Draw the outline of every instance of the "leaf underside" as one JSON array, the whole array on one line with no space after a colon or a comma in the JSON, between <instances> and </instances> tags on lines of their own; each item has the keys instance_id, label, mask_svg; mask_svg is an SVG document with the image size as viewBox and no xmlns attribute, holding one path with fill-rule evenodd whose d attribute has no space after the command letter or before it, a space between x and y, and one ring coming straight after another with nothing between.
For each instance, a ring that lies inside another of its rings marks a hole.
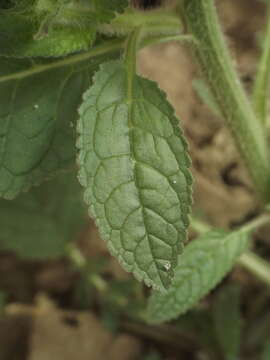
<instances>
[{"instance_id":1,"label":"leaf underside","mask_svg":"<svg viewBox=\"0 0 270 360\"><path fill-rule=\"evenodd\" d=\"M15 73L31 68L28 60L14 60L2 58L0 62L0 96L1 100L0 115L0 196L10 200L15 197L22 191L28 190L30 186L41 183L44 179L49 178L58 171L66 168L75 162L75 135L74 122L78 119L77 110L84 92L91 82L91 75L99 63L104 57L93 58L93 60L42 72L37 74L30 74L26 77L1 82L1 77L6 74Z\"/></svg>"},{"instance_id":2,"label":"leaf underside","mask_svg":"<svg viewBox=\"0 0 270 360\"><path fill-rule=\"evenodd\" d=\"M175 270L175 275L170 288L167 292L162 294L155 291L149 299L148 310L148 321L151 323L161 323L175 318L184 313L192 307L204 296L219 283L222 279L231 269L236 260L248 246L249 235L245 232L237 231L230 233L226 233L219 231L212 231L201 236L187 245L183 253L179 259L179 264Z\"/></svg>"},{"instance_id":3,"label":"leaf underside","mask_svg":"<svg viewBox=\"0 0 270 360\"><path fill-rule=\"evenodd\" d=\"M0 199L0 251L14 251L19 257L30 259L41 259L56 258L65 254L65 250L68 242L74 239L82 229L82 227L87 221L87 210L82 201L82 190L73 171L61 173L51 181L45 183L38 187L32 189L28 193L22 194L12 201Z\"/></svg>"},{"instance_id":4,"label":"leaf underside","mask_svg":"<svg viewBox=\"0 0 270 360\"><path fill-rule=\"evenodd\" d=\"M185 239L191 198L191 176L188 170L190 164L185 143L173 111L164 94L155 83L137 76L133 80L132 99L127 101L127 72L125 66L119 61L104 63L94 79L94 85L84 94L84 102L80 109L80 120L78 126L80 137L78 143L80 151L78 162L80 167L79 180L86 189L85 200L90 206L90 213L94 216L102 236L107 242L111 253L117 257L124 268L134 274L136 278L157 289L168 288L177 260L177 256Z\"/></svg>"}]
</instances>

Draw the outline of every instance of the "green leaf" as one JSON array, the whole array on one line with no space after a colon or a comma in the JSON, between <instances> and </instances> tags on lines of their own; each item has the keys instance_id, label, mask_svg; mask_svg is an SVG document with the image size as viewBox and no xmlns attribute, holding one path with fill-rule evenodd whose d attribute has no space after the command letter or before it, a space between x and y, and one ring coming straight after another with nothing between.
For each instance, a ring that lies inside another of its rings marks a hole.
<instances>
[{"instance_id":1,"label":"green leaf","mask_svg":"<svg viewBox=\"0 0 270 360\"><path fill-rule=\"evenodd\" d=\"M127 90L127 70L120 61L104 63L94 79L94 85L84 94L84 102L80 109L81 117L78 126L80 137L78 144L80 150L79 161L80 169L79 178L82 185L86 187L85 200L90 206L90 211L96 221L102 236L108 243L108 247L113 255L117 256L123 267L148 285L160 289L168 287L177 261L177 256L186 237L186 229L189 223L188 216L191 200L191 176L188 170L190 163L187 153L186 144L173 111L164 94L155 83L137 76L133 78L132 89Z\"/></svg>"},{"instance_id":2,"label":"green leaf","mask_svg":"<svg viewBox=\"0 0 270 360\"><path fill-rule=\"evenodd\" d=\"M270 358L270 339L268 339L265 344L264 347L262 355L261 360L269 360Z\"/></svg>"},{"instance_id":3,"label":"green leaf","mask_svg":"<svg viewBox=\"0 0 270 360\"><path fill-rule=\"evenodd\" d=\"M212 231L202 235L198 238L187 245L183 253L179 259L179 264L175 271L175 275L170 288L165 294L154 292L149 300L148 309L148 321L152 323L159 323L173 319L184 313L191 308L222 280L223 277L230 271L236 260L248 246L249 237L247 232L239 230L229 233L218 231Z\"/></svg>"},{"instance_id":4,"label":"green leaf","mask_svg":"<svg viewBox=\"0 0 270 360\"><path fill-rule=\"evenodd\" d=\"M67 54L90 48L94 41L96 32L95 28L83 28L83 29L72 26L69 27L58 24L54 25L46 24L46 22L42 28L38 22L30 20L28 17L20 14L0 14L1 18L0 27L0 54L5 56L22 57L35 57L39 56L46 57L54 56L54 57L67 55ZM48 30L45 29L49 26Z\"/></svg>"},{"instance_id":5,"label":"green leaf","mask_svg":"<svg viewBox=\"0 0 270 360\"><path fill-rule=\"evenodd\" d=\"M94 0L97 10L103 17L104 22L107 22L111 20L115 17L116 13L120 13L124 11L124 10L128 5L128 0Z\"/></svg>"},{"instance_id":6,"label":"green leaf","mask_svg":"<svg viewBox=\"0 0 270 360\"><path fill-rule=\"evenodd\" d=\"M13 251L23 258L39 259L54 258L61 256L65 253L67 243L75 238L86 222L87 218L87 210L83 204L82 191L74 172L63 172L56 177L53 181L46 182L41 186L33 189L29 192L21 195L16 199L12 201L0 199L0 226L1 230L0 237L0 251Z\"/></svg>"},{"instance_id":7,"label":"green leaf","mask_svg":"<svg viewBox=\"0 0 270 360\"><path fill-rule=\"evenodd\" d=\"M241 342L242 322L240 310L240 287L233 284L230 284L222 289L218 294L215 300L213 310L213 316L217 339L224 355L225 360L235 360L239 359L240 348Z\"/></svg>"},{"instance_id":8,"label":"green leaf","mask_svg":"<svg viewBox=\"0 0 270 360\"><path fill-rule=\"evenodd\" d=\"M96 32L99 25L110 21L115 17L118 12L122 12L128 4L128 0L90 0L72 0L68 1L54 0L50 1L39 0L33 3L33 1L24 6L17 6L12 9L0 11L1 22L0 23L0 54L5 56L20 57L57 57L80 51L89 49L94 43L96 36Z\"/></svg>"},{"instance_id":9,"label":"green leaf","mask_svg":"<svg viewBox=\"0 0 270 360\"><path fill-rule=\"evenodd\" d=\"M142 360L162 360L162 359L161 355L157 352L155 351L151 351L150 353L144 356Z\"/></svg>"},{"instance_id":10,"label":"green leaf","mask_svg":"<svg viewBox=\"0 0 270 360\"><path fill-rule=\"evenodd\" d=\"M211 353L219 353L220 350L217 343L217 340L215 331L212 317L210 312L208 308L204 307L199 307L183 315L177 320L176 324L178 329L183 333L187 333L197 341L199 346L206 349L211 349Z\"/></svg>"},{"instance_id":11,"label":"green leaf","mask_svg":"<svg viewBox=\"0 0 270 360\"><path fill-rule=\"evenodd\" d=\"M49 62L32 66L32 62L25 60L13 60L5 58L0 59L0 97L1 101L0 118L0 196L10 200L21 192L53 175L59 170L70 166L75 160L75 131L73 125L77 117L77 110L81 100L82 94L91 82L90 74L105 57L101 56L85 61L66 66L64 61L62 67L54 68L55 63ZM5 76L14 73L14 77Z\"/></svg>"}]
</instances>

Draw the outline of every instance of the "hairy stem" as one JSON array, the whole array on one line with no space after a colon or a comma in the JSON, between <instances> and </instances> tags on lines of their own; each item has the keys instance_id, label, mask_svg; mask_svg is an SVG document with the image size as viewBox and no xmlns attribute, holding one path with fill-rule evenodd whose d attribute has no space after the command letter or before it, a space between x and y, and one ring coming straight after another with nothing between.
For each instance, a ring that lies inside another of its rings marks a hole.
<instances>
[{"instance_id":1,"label":"hairy stem","mask_svg":"<svg viewBox=\"0 0 270 360\"><path fill-rule=\"evenodd\" d=\"M139 48L140 41L142 33L142 31L141 27L138 27L129 35L126 42L125 55L125 62L127 70L127 78L128 82L127 87L128 99L131 103L132 102L133 84L134 77L136 74L136 68L137 60L136 62L137 55L137 51Z\"/></svg>"},{"instance_id":2,"label":"hairy stem","mask_svg":"<svg viewBox=\"0 0 270 360\"><path fill-rule=\"evenodd\" d=\"M78 63L79 62L90 59L94 57L122 49L124 45L124 41L125 40L121 39L114 40L105 42L101 45L95 47L86 52L80 53L76 55L72 55L56 61L50 63L39 65L35 65L30 68L26 70L14 73L8 75L0 76L0 83L16 79L22 79L35 74L54 69Z\"/></svg>"},{"instance_id":3,"label":"hairy stem","mask_svg":"<svg viewBox=\"0 0 270 360\"><path fill-rule=\"evenodd\" d=\"M265 135L261 123L257 120L251 104L246 95L235 70L220 27L214 3L214 0L179 0L180 4L183 8L183 15L186 26L188 30L194 37L196 41L195 54L200 64L206 79L219 106L226 123L232 134L249 171L257 191L263 201L267 201L270 197L270 170L268 149Z\"/></svg>"},{"instance_id":4,"label":"hairy stem","mask_svg":"<svg viewBox=\"0 0 270 360\"><path fill-rule=\"evenodd\" d=\"M169 35L177 33L180 33L181 29L183 28L180 20L178 15L174 11L168 10L157 10L149 11L145 12L132 9L128 9L125 13L119 15L109 24L101 25L98 29L99 33L112 34L123 35L127 34L131 32L136 28L141 27L147 28L148 33L157 34Z\"/></svg>"},{"instance_id":5,"label":"hairy stem","mask_svg":"<svg viewBox=\"0 0 270 360\"><path fill-rule=\"evenodd\" d=\"M0 84L8 81L22 79L36 74L74 64L90 59L100 55L104 55L116 51L124 50L125 44L126 43L125 39L119 39L107 41L102 44L92 48L88 51L74 55L71 55L59 60L45 64L39 65L35 65L25 70L16 72L11 74L0 76ZM181 41L187 43L191 43L193 39L191 36L181 35L177 33L173 35L162 35L160 34L156 36L144 36L142 40L139 45L139 48L144 48L142 47L153 45L170 41Z\"/></svg>"},{"instance_id":6,"label":"hairy stem","mask_svg":"<svg viewBox=\"0 0 270 360\"><path fill-rule=\"evenodd\" d=\"M178 34L174 35L149 35L144 37L141 42L141 46L144 47L156 44L159 44L172 41L176 41L181 43L182 44L187 44L187 45L191 44L193 45L194 44L194 40L193 36L189 35Z\"/></svg>"},{"instance_id":7,"label":"hairy stem","mask_svg":"<svg viewBox=\"0 0 270 360\"><path fill-rule=\"evenodd\" d=\"M268 6L268 19L265 36L263 44L263 49L260 61L259 61L257 73L255 80L254 90L253 95L253 103L255 111L258 117L261 121L264 126L267 120L267 114L268 96L270 80L270 6Z\"/></svg>"},{"instance_id":8,"label":"hairy stem","mask_svg":"<svg viewBox=\"0 0 270 360\"><path fill-rule=\"evenodd\" d=\"M266 261L257 255L250 251L246 251L238 260L238 264L240 265L250 272L267 285L270 286L270 264ZM237 231L249 232L255 230L259 227L270 223L270 214L264 214L259 216L253 220L247 223L240 227ZM194 230L200 234L211 231L211 226L196 218L192 218L191 222L191 226Z\"/></svg>"}]
</instances>

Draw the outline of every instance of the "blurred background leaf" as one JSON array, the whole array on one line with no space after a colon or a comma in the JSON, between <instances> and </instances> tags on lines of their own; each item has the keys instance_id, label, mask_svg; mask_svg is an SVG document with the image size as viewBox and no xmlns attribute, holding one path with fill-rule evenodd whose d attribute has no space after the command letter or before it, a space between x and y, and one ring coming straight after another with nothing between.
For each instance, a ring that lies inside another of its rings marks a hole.
<instances>
[{"instance_id":1,"label":"blurred background leaf","mask_svg":"<svg viewBox=\"0 0 270 360\"><path fill-rule=\"evenodd\" d=\"M270 340L269 338L265 344L262 355L261 360L269 360L270 358Z\"/></svg>"},{"instance_id":2,"label":"blurred background leaf","mask_svg":"<svg viewBox=\"0 0 270 360\"><path fill-rule=\"evenodd\" d=\"M46 182L42 186L34 188L27 193L22 194L13 201L5 200L0 200L0 226L1 230L0 239L0 251L5 250L15 252L22 258L39 259L55 258L64 255L67 243L75 238L78 234L87 220L87 210L83 204L81 188L78 182L74 172L63 172L56 177L53 181Z\"/></svg>"},{"instance_id":3,"label":"blurred background leaf","mask_svg":"<svg viewBox=\"0 0 270 360\"><path fill-rule=\"evenodd\" d=\"M222 288L222 289L216 296L213 308L213 314L214 326L216 331L216 335L220 346L223 352L225 360L237 360L239 356L241 340L242 324L240 309L240 287L235 284L230 284Z\"/></svg>"}]
</instances>

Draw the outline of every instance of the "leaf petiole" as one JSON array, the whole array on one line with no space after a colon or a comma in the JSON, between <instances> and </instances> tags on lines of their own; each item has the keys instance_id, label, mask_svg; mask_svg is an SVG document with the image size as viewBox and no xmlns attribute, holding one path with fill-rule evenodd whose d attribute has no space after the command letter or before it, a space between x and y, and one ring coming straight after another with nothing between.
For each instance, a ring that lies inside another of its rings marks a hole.
<instances>
[{"instance_id":1,"label":"leaf petiole","mask_svg":"<svg viewBox=\"0 0 270 360\"><path fill-rule=\"evenodd\" d=\"M137 11L133 9L129 9L124 13L119 15L109 24L103 24L98 28L98 32L105 34L115 35L125 35L133 32L135 28L142 27L147 30L147 33L154 35L171 35L180 32L183 28L180 20L178 16L175 12L163 10L157 10L145 12L141 11Z\"/></svg>"},{"instance_id":2,"label":"leaf petiole","mask_svg":"<svg viewBox=\"0 0 270 360\"><path fill-rule=\"evenodd\" d=\"M242 255L238 260L238 264L242 266L256 276L256 277L269 286L270 286L270 264L259 256L254 253L250 251L248 251Z\"/></svg>"}]
</instances>

